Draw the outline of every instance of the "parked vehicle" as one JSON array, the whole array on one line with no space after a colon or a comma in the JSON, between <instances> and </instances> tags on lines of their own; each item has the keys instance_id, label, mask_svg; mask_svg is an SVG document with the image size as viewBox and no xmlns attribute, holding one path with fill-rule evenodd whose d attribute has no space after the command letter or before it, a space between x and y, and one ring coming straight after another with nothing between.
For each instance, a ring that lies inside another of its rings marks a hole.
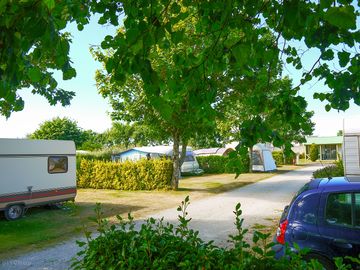
<instances>
[{"instance_id":1,"label":"parked vehicle","mask_svg":"<svg viewBox=\"0 0 360 270\"><path fill-rule=\"evenodd\" d=\"M360 251L360 178L342 177L335 177L337 178L315 179L306 184L295 196L289 205L285 207L284 211L281 218L275 239L275 245L273 248L278 258L285 255L285 245L288 244L289 248L296 252L294 247L295 243L302 249L309 249L305 259L316 259L322 264L325 269L335 269L333 261L334 257L342 257L349 256L358 258ZM359 269L357 265L353 269Z\"/></svg>"},{"instance_id":2,"label":"parked vehicle","mask_svg":"<svg viewBox=\"0 0 360 270\"><path fill-rule=\"evenodd\" d=\"M11 139L0 139L0 211L4 211L5 217L9 220L14 220L20 218L23 214L25 209L36 206L56 203L75 199L76 194L76 168L75 145L73 141L39 140Z\"/></svg>"}]
</instances>

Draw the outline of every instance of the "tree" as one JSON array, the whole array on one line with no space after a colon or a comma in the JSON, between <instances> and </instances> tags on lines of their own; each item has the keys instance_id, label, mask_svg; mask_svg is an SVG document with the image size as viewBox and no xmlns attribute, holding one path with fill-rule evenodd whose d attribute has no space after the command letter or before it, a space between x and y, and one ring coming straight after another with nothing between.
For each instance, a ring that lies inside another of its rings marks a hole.
<instances>
[{"instance_id":1,"label":"tree","mask_svg":"<svg viewBox=\"0 0 360 270\"><path fill-rule=\"evenodd\" d=\"M74 141L77 148L81 146L85 141L84 133L81 128L79 128L76 122L69 119L65 117L65 118L56 117L54 119L43 122L35 132L27 136L32 139L37 139L60 140L70 140Z\"/></svg>"},{"instance_id":2,"label":"tree","mask_svg":"<svg viewBox=\"0 0 360 270\"><path fill-rule=\"evenodd\" d=\"M260 67L266 68L269 82L273 72L277 73L278 61L285 57L287 62L299 69L303 68L301 56L308 49L319 50L319 56L308 70L303 70L302 84L314 78L321 79L332 90L328 93L318 93L313 96L327 102L325 110L335 109L346 110L349 105L349 101L353 99L356 104L360 104L359 83L359 54L356 50L360 37L355 21L359 15L354 3L350 1L301 1L293 0L281 2L276 0L262 1L215 0L198 2L185 0L180 2L167 0L143 1L97 1L65 2L56 6L54 0L46 0L40 4L40 19L45 17L43 30L50 25L54 27L55 36L60 33L59 28L64 29L67 21L76 21L81 29L86 22L90 12L101 13L99 23L119 24L120 13L125 13L124 29L113 36L107 35L101 45L102 49L112 51L110 54L98 59L105 64L110 83L123 87L134 75L142 84L143 94L156 118L160 120L157 124L170 132L174 143L174 158L178 159L178 146L181 140L183 147L194 130L205 130L214 124L214 109L219 83L217 79L230 70L236 71L237 77L241 78L254 75ZM28 77L35 90L54 101L52 89L45 89L35 83L41 81L38 70L29 68L24 64L19 67L19 81L16 72L12 73L13 67L21 63L20 58L28 59L28 55L35 51L39 43L51 40L50 31L38 34L39 39L25 38L26 44L18 50L18 54L12 59L6 58L0 62L12 67L1 67L1 78L6 86L1 92L7 94L2 98L1 111L8 114L15 109L21 109L22 104L16 96L16 90L23 86L20 82L25 82ZM13 4L8 2L4 11L10 15L1 18L7 34L13 39L26 33L24 29L17 31L17 21L11 19L18 18L23 25L29 22L28 18L37 14L25 1ZM41 65L35 65L44 74L46 68L64 69L65 79L74 76L74 71L66 66L68 53L51 49L50 57L41 57ZM5 55L16 43L2 39L0 48L6 47L1 55ZM177 185L176 173L179 169L179 161L175 160L173 184ZM304 45L300 49L296 48L297 41L303 41ZM66 60L56 62L57 56L65 56ZM23 12L10 12L13 7ZM265 38L269 33L273 33L274 38ZM47 86L51 79L43 81ZM62 101L65 93L58 96ZM60 23L60 27L55 27L55 22ZM32 25L41 26L36 21ZM34 30L30 29L29 33L33 34Z\"/></svg>"},{"instance_id":3,"label":"tree","mask_svg":"<svg viewBox=\"0 0 360 270\"><path fill-rule=\"evenodd\" d=\"M218 123L223 137L240 142L238 148L242 155L251 155L253 146L257 143L272 142L275 146L283 148L286 155L291 151L292 141L301 142L305 141L305 135L312 135L314 124L310 121L313 113L306 110L307 103L303 97L297 95L297 91L293 89L292 84L290 79L286 77L280 80L278 75L282 72L280 66L276 69L279 74L276 74L274 69L272 78L269 79L266 68L258 69L254 76L240 77L231 77L230 81L225 78L222 79L225 83L228 90L220 93L221 95L218 99L223 101L218 103L215 108L218 112L219 118ZM250 159L249 170L252 171L252 159Z\"/></svg>"},{"instance_id":4,"label":"tree","mask_svg":"<svg viewBox=\"0 0 360 270\"><path fill-rule=\"evenodd\" d=\"M337 135L338 136L343 136L343 130L338 130Z\"/></svg>"}]
</instances>

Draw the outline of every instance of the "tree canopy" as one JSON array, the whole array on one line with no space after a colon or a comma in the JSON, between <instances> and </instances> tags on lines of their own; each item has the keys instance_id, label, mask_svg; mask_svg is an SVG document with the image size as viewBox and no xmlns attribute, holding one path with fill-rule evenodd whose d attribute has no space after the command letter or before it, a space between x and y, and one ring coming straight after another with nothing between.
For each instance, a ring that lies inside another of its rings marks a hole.
<instances>
[{"instance_id":1,"label":"tree canopy","mask_svg":"<svg viewBox=\"0 0 360 270\"><path fill-rule=\"evenodd\" d=\"M356 49L359 43L360 35L356 22L359 16L359 10L354 1L343 0L339 1L323 0L317 2L292 0L281 2L275 0L263 1L258 0L250 1L229 0L224 2L219 0L198 2L185 0L180 2L168 0L121 1L109 0L105 1L81 0L56 2L55 0L31 1L14 1L6 0L1 2L0 17L0 64L0 113L8 117L12 111L23 110L23 101L17 93L18 88L31 87L33 93L45 96L52 105L58 102L67 105L74 93L60 89L52 75L53 70L61 70L65 79L70 79L76 75L69 58L70 36L64 31L68 22L76 22L79 30L83 29L92 14L100 14L99 23L119 25L123 13L126 17L124 24L127 33L118 33L115 37L107 36L102 43L103 48L113 48L121 62L108 61L107 70L116 74L117 81L124 82L127 74L140 73L146 84L152 84L154 89L147 89L149 93L154 92L161 82L159 75L148 60L148 56L155 47L166 47L172 42L179 44L195 37L202 37L206 42L197 54L191 47L176 56L173 60L180 66L187 67L187 71L207 75L223 69L224 65L235 65L244 72L251 72L251 65L263 65L263 54L267 59L269 73L278 58L284 59L299 69L303 69L303 52L311 48L318 50L319 56L309 70L303 70L302 84L313 78L321 79L332 91L328 93L318 93L313 96L328 103L325 109L333 108L343 110L348 108L350 100L354 100L356 104L360 105L359 80L359 54ZM269 28L276 38L270 43L258 43L260 37ZM182 27L185 23L193 23L193 33L186 33ZM293 41L302 41L302 46L295 46ZM169 109L166 105L162 110L165 115ZM153 104L159 103L159 99L154 98Z\"/></svg>"},{"instance_id":2,"label":"tree canopy","mask_svg":"<svg viewBox=\"0 0 360 270\"><path fill-rule=\"evenodd\" d=\"M298 1L256 0L247 1L233 0L191 1L155 0L132 1L96 0L81 0L55 3L55 0L44 0L33 2L2 1L0 11L0 42L1 64L0 113L8 117L12 111L22 110L23 103L16 90L23 87L33 87L33 93L44 95L52 104L59 102L66 106L74 93L57 89L57 84L52 75L52 70L62 70L64 79L70 79L76 75L69 58L70 37L64 30L68 22L76 21L80 31L87 22L90 14L100 13L99 23L118 25L124 13L123 27L115 34L106 36L97 55L99 61L103 63L106 71L100 80L107 85L102 91L105 96L121 94L117 98L131 101L134 89L128 87L137 84L141 89L139 95L147 111L131 117L142 117L172 136L175 160L180 142L185 146L195 130L202 131L215 126L215 109L219 89L224 89L222 79L226 77L228 81L252 78L261 72L263 85L260 92L256 87L244 88L249 84L243 84L239 91L245 91L255 102L259 93L271 94L273 78L279 77L279 63L285 59L287 63L302 71L302 84L315 78L324 82L332 91L315 93L314 97L326 102L326 110L335 109L344 110L348 108L350 99L360 106L360 65L358 49L360 34L356 24L360 12L353 1L345 0ZM296 118L310 117L298 109L305 103L296 95L297 87L278 95L275 106L296 125ZM265 113L241 124L243 129L266 138L269 129L263 130ZM304 68L302 56L309 49L317 51L319 55L308 69ZM174 174L178 171L180 163L176 160ZM281 137L271 136L276 143ZM297 103L292 109L288 104ZM265 104L259 103L259 108Z\"/></svg>"},{"instance_id":3,"label":"tree canopy","mask_svg":"<svg viewBox=\"0 0 360 270\"><path fill-rule=\"evenodd\" d=\"M77 148L78 148L88 139L86 135L83 130L79 127L76 122L65 117L65 118L56 117L50 120L44 122L40 124L39 128L32 133L28 137L32 139L37 139L60 140L70 140L74 141Z\"/></svg>"}]
</instances>

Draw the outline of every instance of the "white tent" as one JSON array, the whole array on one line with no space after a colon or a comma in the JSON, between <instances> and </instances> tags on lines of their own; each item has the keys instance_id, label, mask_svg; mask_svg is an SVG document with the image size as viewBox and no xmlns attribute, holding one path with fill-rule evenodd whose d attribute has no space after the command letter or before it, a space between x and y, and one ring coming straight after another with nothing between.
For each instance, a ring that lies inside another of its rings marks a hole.
<instances>
[{"instance_id":1,"label":"white tent","mask_svg":"<svg viewBox=\"0 0 360 270\"><path fill-rule=\"evenodd\" d=\"M254 144L252 156L253 166L253 171L271 171L276 170L276 165L274 160L272 154L271 150L265 144L261 144L259 143L255 145Z\"/></svg>"}]
</instances>

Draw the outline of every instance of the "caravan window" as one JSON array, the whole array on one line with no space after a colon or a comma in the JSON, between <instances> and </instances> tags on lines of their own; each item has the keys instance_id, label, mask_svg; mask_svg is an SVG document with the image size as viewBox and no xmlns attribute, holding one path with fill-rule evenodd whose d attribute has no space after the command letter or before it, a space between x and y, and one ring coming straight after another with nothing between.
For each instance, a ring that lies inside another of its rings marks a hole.
<instances>
[{"instance_id":1,"label":"caravan window","mask_svg":"<svg viewBox=\"0 0 360 270\"><path fill-rule=\"evenodd\" d=\"M64 156L50 156L48 159L48 173L52 174L59 173L66 173L68 170L68 158Z\"/></svg>"}]
</instances>

